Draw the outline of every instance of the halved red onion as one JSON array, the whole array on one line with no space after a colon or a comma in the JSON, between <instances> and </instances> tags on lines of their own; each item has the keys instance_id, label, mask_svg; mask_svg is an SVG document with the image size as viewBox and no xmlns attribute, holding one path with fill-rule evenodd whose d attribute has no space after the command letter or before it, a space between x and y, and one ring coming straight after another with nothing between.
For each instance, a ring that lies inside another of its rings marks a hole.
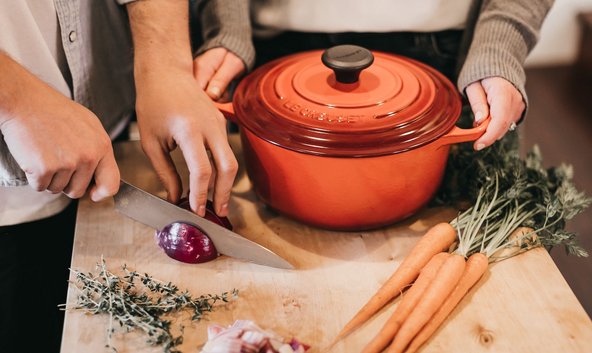
<instances>
[{"instance_id":1,"label":"halved red onion","mask_svg":"<svg viewBox=\"0 0 592 353\"><path fill-rule=\"evenodd\" d=\"M195 225L180 221L169 224L162 229L156 232L156 237L157 243L165 252L170 257L179 261L189 263L201 263L213 260L219 255L214 244L204 231ZM213 204L208 200L205 218L226 228L232 230L232 226L227 218L217 216L213 209ZM190 210L189 203L186 198L181 200L179 206L184 208Z\"/></svg>"},{"instance_id":2,"label":"halved red onion","mask_svg":"<svg viewBox=\"0 0 592 353\"><path fill-rule=\"evenodd\" d=\"M170 257L179 261L189 263L201 263L213 260L219 255L211 239L200 229L195 225L183 222L174 222L167 225L161 230L156 232L157 243L165 252Z\"/></svg>"}]
</instances>

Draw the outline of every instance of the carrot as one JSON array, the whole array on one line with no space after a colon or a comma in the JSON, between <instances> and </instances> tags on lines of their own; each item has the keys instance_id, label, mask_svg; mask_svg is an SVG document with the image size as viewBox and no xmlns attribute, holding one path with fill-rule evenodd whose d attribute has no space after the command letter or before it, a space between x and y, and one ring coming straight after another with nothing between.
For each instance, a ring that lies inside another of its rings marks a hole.
<instances>
[{"instance_id":1,"label":"carrot","mask_svg":"<svg viewBox=\"0 0 592 353\"><path fill-rule=\"evenodd\" d=\"M377 312L393 299L398 296L405 287L415 280L421 270L433 256L442 251L448 250L449 246L456 240L456 230L448 223L443 222L435 225L428 230L421 238L408 255L393 274L374 295L354 316L344 327L333 341L330 347L342 338L346 337L372 317Z\"/></svg>"},{"instance_id":2,"label":"carrot","mask_svg":"<svg viewBox=\"0 0 592 353\"><path fill-rule=\"evenodd\" d=\"M362 353L379 353L390 344L394 336L406 318L417 304L420 298L429 285L434 279L439 270L442 265L450 255L448 252L442 252L435 255L420 272L419 276L410 289L404 295L391 316L387 321L381 330L368 344L364 349Z\"/></svg>"},{"instance_id":3,"label":"carrot","mask_svg":"<svg viewBox=\"0 0 592 353\"><path fill-rule=\"evenodd\" d=\"M456 307L466 294L479 280L488 269L488 258L483 253L475 253L469 257L463 274L458 284L450 295L431 319L414 338L405 352L408 353L414 353L425 343L442 324L448 316Z\"/></svg>"},{"instance_id":4,"label":"carrot","mask_svg":"<svg viewBox=\"0 0 592 353\"><path fill-rule=\"evenodd\" d=\"M386 353L401 353L408 345L415 336L438 310L452 291L453 291L460 279L464 271L466 263L464 256L457 254L452 254L439 269L436 277L423 294L417 305L407 318L395 336L391 345Z\"/></svg>"}]
</instances>

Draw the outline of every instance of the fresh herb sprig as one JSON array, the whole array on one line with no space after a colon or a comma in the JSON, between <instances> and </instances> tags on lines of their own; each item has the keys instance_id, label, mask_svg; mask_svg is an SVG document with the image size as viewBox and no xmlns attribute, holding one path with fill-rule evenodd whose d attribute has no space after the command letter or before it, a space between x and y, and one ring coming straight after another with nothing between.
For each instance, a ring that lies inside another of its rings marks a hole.
<instances>
[{"instance_id":1,"label":"fresh herb sprig","mask_svg":"<svg viewBox=\"0 0 592 353\"><path fill-rule=\"evenodd\" d=\"M175 285L170 282L164 282L156 279L146 273L142 274L128 269L126 265L122 266L123 276L118 276L108 270L104 258L96 266L97 274L71 270L75 275L75 280L72 284L78 291L77 303L71 308L61 305L65 309L76 309L92 314L109 314L108 338L106 346L117 352L111 343L112 336L115 332L114 323L118 324L126 333L137 329L148 335L147 343L151 345L162 345L165 353L180 353L177 348L183 341L183 326L180 326L180 335L174 335L171 331L171 321L166 318L170 314L187 310L191 312L191 320L200 320L206 312L211 312L216 302L226 302L237 297L238 293L237 289L217 295L208 294L194 297L187 291L182 291Z\"/></svg>"}]
</instances>

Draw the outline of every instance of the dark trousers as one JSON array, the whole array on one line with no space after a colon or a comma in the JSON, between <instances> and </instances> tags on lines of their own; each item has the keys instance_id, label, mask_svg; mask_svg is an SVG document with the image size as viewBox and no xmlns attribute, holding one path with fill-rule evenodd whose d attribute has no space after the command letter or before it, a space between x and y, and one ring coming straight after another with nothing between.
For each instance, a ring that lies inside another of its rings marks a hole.
<instances>
[{"instance_id":1,"label":"dark trousers","mask_svg":"<svg viewBox=\"0 0 592 353\"><path fill-rule=\"evenodd\" d=\"M0 227L0 352L13 353L29 352L42 353L59 352L63 325L64 312L58 309L58 304L66 303L67 282L71 257L77 202L73 201L64 211L57 215L43 220L11 226Z\"/></svg>"},{"instance_id":2,"label":"dark trousers","mask_svg":"<svg viewBox=\"0 0 592 353\"><path fill-rule=\"evenodd\" d=\"M405 56L420 61L437 69L454 82L457 69L457 59L463 33L461 30L449 30L445 31L424 33L416 32L370 33L328 33L286 32L268 39L254 38L256 53L256 67L270 61L291 54L310 50L325 49L336 45L347 44L359 45L373 51L381 51Z\"/></svg>"}]
</instances>

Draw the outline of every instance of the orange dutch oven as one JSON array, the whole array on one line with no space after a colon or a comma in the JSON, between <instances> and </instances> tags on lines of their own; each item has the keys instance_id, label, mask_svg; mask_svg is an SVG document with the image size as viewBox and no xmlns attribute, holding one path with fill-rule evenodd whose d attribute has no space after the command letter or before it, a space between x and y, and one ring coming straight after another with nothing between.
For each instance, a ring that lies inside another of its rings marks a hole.
<instances>
[{"instance_id":1,"label":"orange dutch oven","mask_svg":"<svg viewBox=\"0 0 592 353\"><path fill-rule=\"evenodd\" d=\"M359 46L341 45L324 51L311 51L288 56L265 64L244 78L237 87L232 102L219 107L239 125L247 171L256 193L265 204L285 215L307 224L334 230L360 230L381 227L411 216L429 202L437 190L442 180L451 144L474 140L483 134L487 123L471 129L461 129L454 126L461 113L461 98L453 84L433 68L405 57L377 52L373 53Z\"/></svg>"}]
</instances>

